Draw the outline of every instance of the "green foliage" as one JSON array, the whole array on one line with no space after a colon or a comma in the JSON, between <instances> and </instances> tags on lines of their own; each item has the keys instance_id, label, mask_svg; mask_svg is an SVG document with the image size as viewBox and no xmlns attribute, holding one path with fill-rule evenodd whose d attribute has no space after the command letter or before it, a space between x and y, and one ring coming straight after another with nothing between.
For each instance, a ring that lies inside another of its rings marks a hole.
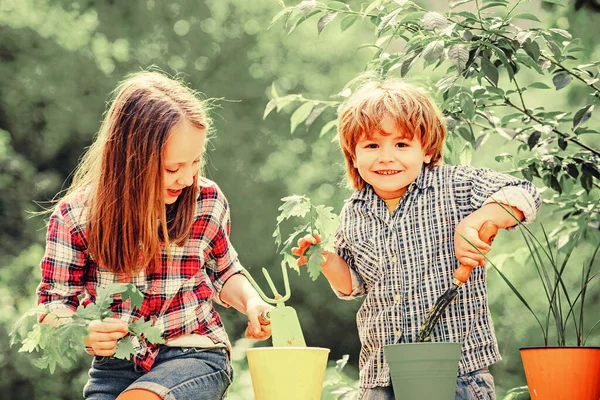
<instances>
[{"instance_id":1,"label":"green foliage","mask_svg":"<svg viewBox=\"0 0 600 400\"><path fill-rule=\"evenodd\" d=\"M324 250L333 251L333 235L338 226L339 220L338 216L332 212L333 208L322 205L313 205L308 197L295 195L282 198L284 204L279 207L280 213L277 219L277 225L275 230L273 236L283 258L282 264L286 264L290 268L294 268L299 274L299 269L295 259L291 251L296 243L296 239L301 237L305 234L312 235L316 233L320 234L322 238L322 242L312 246L307 252L308 257L307 271L312 280L316 280L321 272L321 265L323 258L321 254ZM301 220L303 224L295 227L293 231L286 240L282 244L282 235L280 225L285 221L293 217Z\"/></svg>"},{"instance_id":2,"label":"green foliage","mask_svg":"<svg viewBox=\"0 0 600 400\"><path fill-rule=\"evenodd\" d=\"M53 374L57 364L64 368L69 368L77 359L78 355L84 351L83 338L88 335L88 324L94 320L103 320L113 316L113 312L110 307L116 296L120 296L123 302L130 301L133 308L142 306L143 296L133 284L115 283L98 290L96 303L92 303L85 307L80 305L70 317L61 317L55 314L46 306L40 305L29 310L15 323L11 336L11 346L18 343L22 344L18 352L30 352L37 351L42 352L42 356L34 361L34 365L43 369L48 368ZM114 358L129 359L135 352L133 342L145 339L151 343L164 343L160 330L152 326L152 322L138 319L128 326L129 334L118 342ZM36 322L39 314L54 315L56 318L66 320L56 326Z\"/></svg>"},{"instance_id":3,"label":"green foliage","mask_svg":"<svg viewBox=\"0 0 600 400\"><path fill-rule=\"evenodd\" d=\"M580 272L580 281L574 286L567 278L576 275L569 263L574 252L579 249L579 245L585 243L584 238L586 219L569 244L553 245L550 241L548 235L542 226L543 239L539 239L535 234L515 217L521 233L530 255L529 263L535 266L546 300L546 315L542 318L538 317L539 312L533 309L522 294L500 269L495 266L493 262L490 263L514 293L535 318L542 332L544 346L548 346L551 327L553 324L558 347L570 345L585 346L587 339L595 328L600 324L600 319L591 326L586 334L584 322L586 313L585 308L585 301L587 292L592 280L600 274L600 270L594 272L596 257L600 249L600 240L592 251L590 258L583 263ZM574 343L573 337L569 338L571 328L574 333ZM510 213L508 209L501 205L506 211Z\"/></svg>"},{"instance_id":4,"label":"green foliage","mask_svg":"<svg viewBox=\"0 0 600 400\"><path fill-rule=\"evenodd\" d=\"M419 59L425 67L446 68L444 75L431 87L438 95L449 128L446 161L470 164L473 151L479 148L492 135L498 135L517 144L517 151L523 154L510 170L530 180L538 179L556 194L546 202L554 204L559 212L570 213L589 208L600 189L600 151L590 143L600 134L597 126L589 123L600 95L598 84L600 61L576 63L585 52L579 41L564 29L539 27L530 22L540 22L535 14L517 11L525 1L510 2L505 0L492 2L476 3L476 13L462 8L473 1L452 1L447 13L429 11L411 1L376 0L357 9L339 2L304 1L295 6L289 6L273 18L272 25L281 20L289 34L301 23L314 16L319 16L317 27L319 34L336 19L341 19L340 30L345 32L357 19L374 25L373 42L360 48L370 47L374 54L365 67L366 72L352 80L330 101L307 99L300 94L280 96L274 88L265 115L277 106L277 111L294 102L297 107L291 118L292 130L306 119L309 126L315 119L307 120L311 110L317 106L336 109L363 79L382 79L395 73L405 78ZM583 86L588 96L573 110L549 110L543 102L549 96L542 94L553 86L557 92L575 82ZM600 224L598 208L592 211L593 227ZM335 123L331 121L324 126L322 134L329 132ZM574 230L565 223L563 230Z\"/></svg>"}]
</instances>

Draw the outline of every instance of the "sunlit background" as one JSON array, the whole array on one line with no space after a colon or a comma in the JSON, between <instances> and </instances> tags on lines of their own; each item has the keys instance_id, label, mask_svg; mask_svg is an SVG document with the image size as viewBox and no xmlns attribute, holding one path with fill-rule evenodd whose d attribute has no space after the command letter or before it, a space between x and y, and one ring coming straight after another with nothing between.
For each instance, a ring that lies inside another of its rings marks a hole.
<instances>
[{"instance_id":1,"label":"sunlit background","mask_svg":"<svg viewBox=\"0 0 600 400\"><path fill-rule=\"evenodd\" d=\"M292 194L307 194L315 204L326 204L339 211L350 191L343 186L343 159L335 142L335 130L319 138L322 125L335 115L330 109L307 129L302 124L290 135L290 109L262 118L273 83L280 94L301 93L306 97L327 100L363 69L373 53L367 48L356 50L361 43L372 43L372 25L360 22L341 33L339 22L331 23L318 35L315 20L306 21L289 34L280 21L267 28L282 6L275 0L141 1L0 0L0 302L0 391L2 399L80 399L91 357L83 354L74 369L60 369L53 375L32 365L33 355L18 353L18 346L9 347L8 333L19 315L35 303L34 291L39 280L39 263L44 250L45 220L30 214L59 192L99 127L110 93L126 74L154 66L170 74L180 76L207 99L213 99L216 134L209 146L206 175L219 184L231 203L232 239L242 262L267 290L259 268L266 267L280 284L280 259L272 236L282 197ZM349 363L344 369L351 386L356 381L359 346L354 317L361 302L337 300L323 276L314 282L304 273L290 272L292 295L288 304L297 309L308 345L331 348L330 364L349 354ZM518 348L529 345L540 345L541 336L533 318L494 271L489 272L489 298L503 361L492 367L499 399L512 387L526 385ZM581 40L589 59L599 59L594 32L600 15L587 9L576 11L573 4L563 8L535 0L521 7L541 19L542 26L566 29ZM492 258L518 286L532 304L544 305L535 271L522 262L527 256L517 234L503 232L495 243ZM231 309L219 309L233 343L237 343L234 353L236 379L228 399L253 399L243 348L254 344L242 339L246 318ZM515 150L516 146L500 136L493 136L472 155L471 164L505 171L511 166L495 161L496 154ZM558 110L582 104L582 91L573 85L545 99L548 106ZM407 78L426 85L436 81L444 72L414 66ZM434 11L447 12L447 1L416 1L422 6ZM538 218L552 228L557 224L549 206ZM597 289L587 304L599 303ZM329 380L339 379L332 369L327 374ZM600 345L598 333L588 343Z\"/></svg>"}]
</instances>

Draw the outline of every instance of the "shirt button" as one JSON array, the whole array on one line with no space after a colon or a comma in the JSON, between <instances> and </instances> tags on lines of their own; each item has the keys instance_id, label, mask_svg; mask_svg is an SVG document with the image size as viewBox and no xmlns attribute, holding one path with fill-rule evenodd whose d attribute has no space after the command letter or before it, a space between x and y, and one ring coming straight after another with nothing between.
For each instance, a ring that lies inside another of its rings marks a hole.
<instances>
[{"instance_id":1,"label":"shirt button","mask_svg":"<svg viewBox=\"0 0 600 400\"><path fill-rule=\"evenodd\" d=\"M154 287L150 289L151 293L157 293L159 292L159 288L158 287Z\"/></svg>"},{"instance_id":2,"label":"shirt button","mask_svg":"<svg viewBox=\"0 0 600 400\"><path fill-rule=\"evenodd\" d=\"M395 256L396 255L392 256L391 261L395 263L397 261L397 257Z\"/></svg>"},{"instance_id":3,"label":"shirt button","mask_svg":"<svg viewBox=\"0 0 600 400\"><path fill-rule=\"evenodd\" d=\"M401 331L400 330L396 330L395 333L397 337L400 337L401 335Z\"/></svg>"},{"instance_id":4,"label":"shirt button","mask_svg":"<svg viewBox=\"0 0 600 400\"><path fill-rule=\"evenodd\" d=\"M395 300L399 302L401 298L402 297L398 294L395 295Z\"/></svg>"}]
</instances>

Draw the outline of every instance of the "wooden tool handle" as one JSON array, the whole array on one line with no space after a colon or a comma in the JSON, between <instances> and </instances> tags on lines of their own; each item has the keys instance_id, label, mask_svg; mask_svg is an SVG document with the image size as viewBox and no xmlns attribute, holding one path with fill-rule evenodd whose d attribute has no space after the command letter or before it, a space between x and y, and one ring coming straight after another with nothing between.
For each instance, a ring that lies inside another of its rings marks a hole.
<instances>
[{"instance_id":1,"label":"wooden tool handle","mask_svg":"<svg viewBox=\"0 0 600 400\"><path fill-rule=\"evenodd\" d=\"M264 310L259 314L258 318L260 325L270 325L271 323L269 312L270 311ZM249 333L250 326L247 326L245 332L246 337L251 337Z\"/></svg>"},{"instance_id":2,"label":"wooden tool handle","mask_svg":"<svg viewBox=\"0 0 600 400\"><path fill-rule=\"evenodd\" d=\"M480 229L478 234L480 239L485 242L491 245L491 244L497 233L499 229L497 225L490 221L486 221ZM453 283L459 286L465 283L469 278L473 268L473 266L467 266L462 264L455 270L454 276Z\"/></svg>"}]
</instances>

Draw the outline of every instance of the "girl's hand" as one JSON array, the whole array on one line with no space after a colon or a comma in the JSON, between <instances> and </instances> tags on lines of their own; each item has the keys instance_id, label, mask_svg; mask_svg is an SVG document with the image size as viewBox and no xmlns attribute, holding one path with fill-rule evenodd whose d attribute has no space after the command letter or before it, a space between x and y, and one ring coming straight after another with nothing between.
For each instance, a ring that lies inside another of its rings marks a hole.
<instances>
[{"instance_id":1,"label":"girl's hand","mask_svg":"<svg viewBox=\"0 0 600 400\"><path fill-rule=\"evenodd\" d=\"M320 235L316 233L312 235L308 234L298 240L298 247L292 248L292 254L298 256L297 265L300 266L307 264L308 261L305 255L304 256L305 251L313 245L321 243Z\"/></svg>"},{"instance_id":2,"label":"girl's hand","mask_svg":"<svg viewBox=\"0 0 600 400\"><path fill-rule=\"evenodd\" d=\"M454 241L456 257L462 265L474 267L480 265L485 266L485 255L490 251L491 247L490 245L482 241L479 237L479 227L471 226L468 224L463 222L468 220L465 219L456 226Z\"/></svg>"},{"instance_id":3,"label":"girl's hand","mask_svg":"<svg viewBox=\"0 0 600 400\"><path fill-rule=\"evenodd\" d=\"M127 335L128 333L128 325L124 322L115 318L110 318L102 321L98 320L95 320L90 323L88 329L88 335L84 337L84 343L87 353L98 356L112 356L116 350L118 340Z\"/></svg>"},{"instance_id":4,"label":"girl's hand","mask_svg":"<svg viewBox=\"0 0 600 400\"><path fill-rule=\"evenodd\" d=\"M248 318L248 326L245 333L247 338L259 340L267 340L271 335L271 330L270 321L259 318L263 312L265 313L274 308L274 307L261 300L256 300L254 301L250 301L246 309L246 314Z\"/></svg>"}]
</instances>

